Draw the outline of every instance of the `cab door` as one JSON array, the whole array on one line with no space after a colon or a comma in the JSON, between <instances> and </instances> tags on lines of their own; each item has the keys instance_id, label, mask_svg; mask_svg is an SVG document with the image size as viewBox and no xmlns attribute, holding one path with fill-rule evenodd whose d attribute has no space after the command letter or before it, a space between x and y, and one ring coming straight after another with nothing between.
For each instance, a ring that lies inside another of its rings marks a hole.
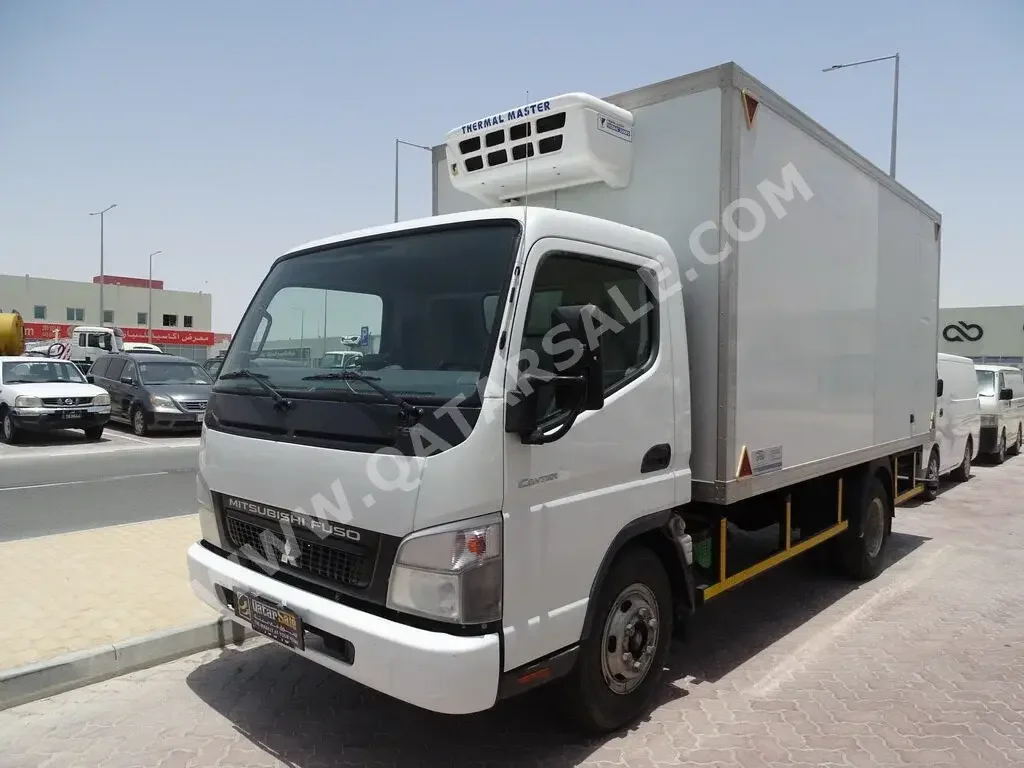
<instances>
[{"instance_id":1,"label":"cab door","mask_svg":"<svg viewBox=\"0 0 1024 768\"><path fill-rule=\"evenodd\" d=\"M677 480L689 477L689 444L676 441L670 325L667 306L658 304L641 275L657 268L656 260L582 242L545 238L534 244L527 260L510 335L509 356L557 373L552 337L552 311L559 306L593 304L618 324L600 334L605 402L601 409L582 413L562 439L546 444L524 444L518 435L505 432L504 668L513 669L579 640L596 574L614 538L631 521L675 506ZM539 408L550 416L557 415L558 406L551 398ZM626 301L626 308L613 297L617 294Z\"/></svg>"}]
</instances>

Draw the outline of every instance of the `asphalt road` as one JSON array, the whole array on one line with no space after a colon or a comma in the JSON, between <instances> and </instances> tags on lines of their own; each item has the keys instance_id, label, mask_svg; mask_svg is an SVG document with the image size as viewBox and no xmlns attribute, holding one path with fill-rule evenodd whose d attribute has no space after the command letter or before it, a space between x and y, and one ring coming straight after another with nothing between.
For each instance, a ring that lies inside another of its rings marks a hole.
<instances>
[{"instance_id":1,"label":"asphalt road","mask_svg":"<svg viewBox=\"0 0 1024 768\"><path fill-rule=\"evenodd\" d=\"M116 433L107 445L31 445L0 454L0 541L18 539L195 513L195 476L197 465L197 440L170 437L131 441L119 440Z\"/></svg>"}]
</instances>

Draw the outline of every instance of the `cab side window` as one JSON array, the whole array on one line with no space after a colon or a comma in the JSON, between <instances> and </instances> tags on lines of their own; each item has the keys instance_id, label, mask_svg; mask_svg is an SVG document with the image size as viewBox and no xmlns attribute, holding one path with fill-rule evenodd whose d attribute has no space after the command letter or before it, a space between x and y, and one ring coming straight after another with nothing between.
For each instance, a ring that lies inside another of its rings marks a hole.
<instances>
[{"instance_id":1,"label":"cab side window","mask_svg":"<svg viewBox=\"0 0 1024 768\"><path fill-rule=\"evenodd\" d=\"M136 363L132 360L127 360L121 373L121 378L130 378L137 385L139 382L139 375Z\"/></svg>"},{"instance_id":2,"label":"cab side window","mask_svg":"<svg viewBox=\"0 0 1024 768\"><path fill-rule=\"evenodd\" d=\"M643 372L655 357L657 318L656 303L638 268L582 255L558 252L546 255L537 270L528 308L522 343L524 358L528 361L538 360L537 367L543 372L558 373L564 358L557 346L565 336L556 332L550 335L554 325L552 314L559 306L594 304L598 310L598 340L603 362L605 395L610 394ZM553 413L541 405L540 413Z\"/></svg>"}]
</instances>

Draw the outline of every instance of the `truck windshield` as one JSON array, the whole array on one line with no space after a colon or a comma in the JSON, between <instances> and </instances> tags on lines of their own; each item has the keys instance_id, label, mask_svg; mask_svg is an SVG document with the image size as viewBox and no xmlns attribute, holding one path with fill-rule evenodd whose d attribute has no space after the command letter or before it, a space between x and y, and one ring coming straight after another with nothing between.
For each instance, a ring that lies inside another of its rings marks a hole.
<instances>
[{"instance_id":1,"label":"truck windshield","mask_svg":"<svg viewBox=\"0 0 1024 768\"><path fill-rule=\"evenodd\" d=\"M497 331L485 318L485 298L503 294L518 243L519 223L507 219L415 230L381 238L312 249L280 260L271 270L243 318L223 365L222 375L245 368L264 375L267 383L293 397L381 400L379 393L355 377L307 378L312 374L338 368L363 372L388 391L409 401L444 403L460 394L472 402L480 377L486 375ZM250 378L220 379L217 391L263 393ZM359 353L339 356L344 351Z\"/></svg>"},{"instance_id":2,"label":"truck windshield","mask_svg":"<svg viewBox=\"0 0 1024 768\"><path fill-rule=\"evenodd\" d=\"M977 370L978 390L980 396L992 397L996 395L995 373L991 371L987 371Z\"/></svg>"}]
</instances>

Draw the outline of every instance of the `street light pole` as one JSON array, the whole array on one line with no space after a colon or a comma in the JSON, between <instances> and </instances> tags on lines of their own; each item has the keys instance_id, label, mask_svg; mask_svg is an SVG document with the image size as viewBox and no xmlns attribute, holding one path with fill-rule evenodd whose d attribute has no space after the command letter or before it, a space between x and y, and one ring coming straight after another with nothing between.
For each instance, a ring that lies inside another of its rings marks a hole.
<instances>
[{"instance_id":1,"label":"street light pole","mask_svg":"<svg viewBox=\"0 0 1024 768\"><path fill-rule=\"evenodd\" d=\"M100 312L98 325L102 328L104 319L104 278L105 274L104 267L104 224L105 214L117 206L117 204L113 204L100 211L88 214L91 216L100 216L100 285L99 290Z\"/></svg>"},{"instance_id":2,"label":"street light pole","mask_svg":"<svg viewBox=\"0 0 1024 768\"><path fill-rule=\"evenodd\" d=\"M394 172L395 176L394 183L394 222L399 222L399 150L401 145L432 152L431 147L426 146L413 143L396 138L395 141L395 153Z\"/></svg>"},{"instance_id":3,"label":"street light pole","mask_svg":"<svg viewBox=\"0 0 1024 768\"><path fill-rule=\"evenodd\" d=\"M162 251L157 251L149 254L149 270L148 293L148 312L147 310L148 341L151 345L153 343L152 324L152 293L153 271L153 257L162 253Z\"/></svg>"},{"instance_id":4,"label":"street light pole","mask_svg":"<svg viewBox=\"0 0 1024 768\"><path fill-rule=\"evenodd\" d=\"M900 53L896 54L843 64L836 65L823 69L823 73L835 70L858 66L883 61L894 61L894 84L892 118L890 160L890 176L895 179L896 158L898 115L899 81L899 73Z\"/></svg>"}]
</instances>

